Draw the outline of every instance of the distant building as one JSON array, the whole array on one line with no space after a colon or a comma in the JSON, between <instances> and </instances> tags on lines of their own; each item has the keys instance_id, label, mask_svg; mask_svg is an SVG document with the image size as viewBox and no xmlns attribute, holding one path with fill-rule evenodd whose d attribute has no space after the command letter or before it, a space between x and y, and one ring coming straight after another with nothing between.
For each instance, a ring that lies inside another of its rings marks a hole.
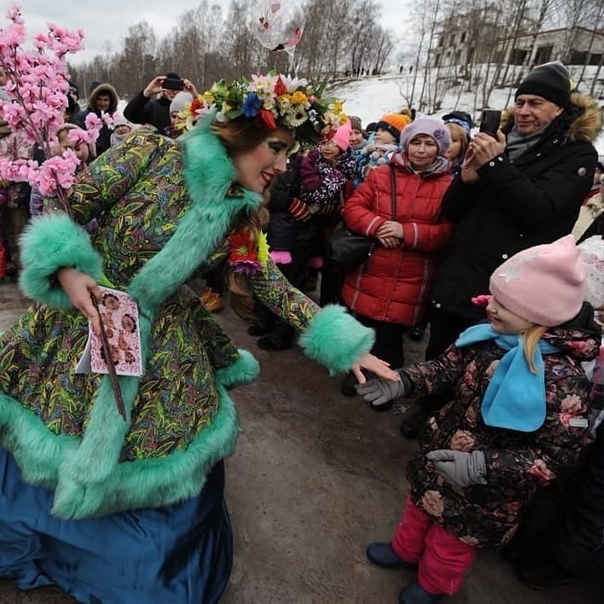
<instances>
[{"instance_id":1,"label":"distant building","mask_svg":"<svg viewBox=\"0 0 604 604\"><path fill-rule=\"evenodd\" d=\"M604 51L604 33L582 27L563 28L546 31L535 35L526 34L515 39L512 44L506 45L504 40L499 42L501 47L508 47L503 62L518 65L536 65L555 60L559 60L568 65L600 65Z\"/></svg>"},{"instance_id":2,"label":"distant building","mask_svg":"<svg viewBox=\"0 0 604 604\"><path fill-rule=\"evenodd\" d=\"M447 24L437 36L436 45L432 47L429 64L433 67L463 66L471 63L500 62L508 64L533 66L554 60L560 60L567 65L600 65L604 52L604 31L591 30L583 27L563 28L536 33L525 32L513 38L499 38L501 28L494 23L481 22L479 27L469 28L470 20L458 17L447 19Z\"/></svg>"}]
</instances>

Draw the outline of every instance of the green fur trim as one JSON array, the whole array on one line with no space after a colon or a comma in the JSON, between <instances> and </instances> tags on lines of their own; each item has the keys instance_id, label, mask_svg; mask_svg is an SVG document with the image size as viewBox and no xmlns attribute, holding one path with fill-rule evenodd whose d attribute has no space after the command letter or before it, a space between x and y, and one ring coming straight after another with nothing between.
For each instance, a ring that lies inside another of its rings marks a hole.
<instances>
[{"instance_id":1,"label":"green fur trim","mask_svg":"<svg viewBox=\"0 0 604 604\"><path fill-rule=\"evenodd\" d=\"M239 424L234 404L223 387L218 385L220 400L219 410L212 423L185 449L179 450L164 458L118 463L104 481L88 485L76 482L62 472L64 457L77 450L78 440L73 437L53 435L39 418L10 397L0 393L0 421L3 445L14 457L26 482L56 491L53 513L62 518L82 519L100 516L129 509L166 505L195 496L202 490L208 473L217 462L233 453L239 431Z\"/></svg>"},{"instance_id":2,"label":"green fur trim","mask_svg":"<svg viewBox=\"0 0 604 604\"><path fill-rule=\"evenodd\" d=\"M133 280L127 291L136 299L143 313L153 315L159 306L183 284L209 257L230 232L237 217L241 212L255 210L263 201L259 194L244 189L242 197L228 197L227 193L237 175L222 143L210 128L211 120L206 120L178 140L183 149L184 177L192 204L180 222L176 231L161 251L149 260Z\"/></svg>"},{"instance_id":3,"label":"green fur trim","mask_svg":"<svg viewBox=\"0 0 604 604\"><path fill-rule=\"evenodd\" d=\"M230 366L216 372L216 385L222 401L211 426L205 427L187 449L175 451L164 458L120 463L119 458L130 424L119 416L108 376L103 378L91 411L87 428L82 440L71 439L65 442L44 429L40 420L7 396L1 403L20 408L22 413L15 411L4 422L0 405L0 434L8 449L14 454L26 481L56 489L53 513L61 517L77 519L96 516L126 509L164 505L196 495L203 486L207 474L215 463L233 452L239 427L234 406L227 395L225 388L252 380L258 373L258 364L249 353L242 351L240 359ZM238 197L226 195L235 177L235 170L222 144L206 121L182 138L185 183L192 203L169 241L136 275L127 290L139 305L143 360L147 357L152 324L160 305L183 285L229 233L240 212L255 210L261 202L261 195L247 191ZM69 306L62 291L51 289L49 279L61 266L72 266L100 281L103 263L92 247L88 236L64 215L55 214L36 219L24 238L27 269L23 278L25 292L49 304ZM139 378L121 376L119 380L128 417L137 394ZM20 421L28 425L21 434Z\"/></svg>"},{"instance_id":4,"label":"green fur trim","mask_svg":"<svg viewBox=\"0 0 604 604\"><path fill-rule=\"evenodd\" d=\"M373 330L362 325L348 313L344 307L335 305L327 305L315 317L307 330L302 333L299 339L299 343L309 357L324 365L329 369L330 375L340 372L348 371L359 358L370 351L373 345L375 338Z\"/></svg>"},{"instance_id":5,"label":"green fur trim","mask_svg":"<svg viewBox=\"0 0 604 604\"><path fill-rule=\"evenodd\" d=\"M260 367L258 362L249 351L243 349L239 349L239 359L229 366L218 370L216 373L216 381L225 387L230 388L251 383L257 378L260 372Z\"/></svg>"},{"instance_id":6,"label":"green fur trim","mask_svg":"<svg viewBox=\"0 0 604 604\"><path fill-rule=\"evenodd\" d=\"M21 470L23 478L26 482L50 489L55 489L58 473L64 452L76 449L79 441L75 437L67 436L56 436L50 432L40 418L9 396L0 392L0 440L5 448L12 453Z\"/></svg>"},{"instance_id":7,"label":"green fur trim","mask_svg":"<svg viewBox=\"0 0 604 604\"><path fill-rule=\"evenodd\" d=\"M55 308L67 309L72 307L71 303L63 290L52 283L52 278L61 267L73 267L97 280L102 276L102 259L93 246L87 233L64 213L54 213L31 219L21 239L21 258L24 267L20 279L20 286L25 295Z\"/></svg>"},{"instance_id":8,"label":"green fur trim","mask_svg":"<svg viewBox=\"0 0 604 604\"><path fill-rule=\"evenodd\" d=\"M64 459L59 471L60 481L68 478L82 485L88 485L100 483L106 480L118 463L124 440L130 428L130 421L125 421L119 413L110 380L108 376L104 376L98 389L96 399L89 416L89 423L78 449L67 454ZM131 415L132 403L136 396L140 379L135 377L119 376L119 381L126 410L127 418Z\"/></svg>"},{"instance_id":9,"label":"green fur trim","mask_svg":"<svg viewBox=\"0 0 604 604\"><path fill-rule=\"evenodd\" d=\"M59 471L59 481L79 484L85 486L103 483L114 470L118 463L124 440L130 428L130 419L124 420L117 408L117 404L110 378L107 374L102 380L89 416L88 425L78 449L67 454ZM138 392L140 377L118 376L127 419L131 417L132 408ZM140 314L139 319L141 342L148 343L152 328L150 319ZM146 364L146 355L147 345L143 349L143 364Z\"/></svg>"},{"instance_id":10,"label":"green fur trim","mask_svg":"<svg viewBox=\"0 0 604 604\"><path fill-rule=\"evenodd\" d=\"M168 456L157 459L139 460L128 463L120 463L104 482L87 486L61 478L56 490L52 513L64 519L82 519L100 516L123 510L166 505L196 496L204 486L207 475L215 464L234 452L239 429L239 424L234 404L223 387L217 386L221 400L220 409L214 420L186 449L176 451Z\"/></svg>"}]
</instances>

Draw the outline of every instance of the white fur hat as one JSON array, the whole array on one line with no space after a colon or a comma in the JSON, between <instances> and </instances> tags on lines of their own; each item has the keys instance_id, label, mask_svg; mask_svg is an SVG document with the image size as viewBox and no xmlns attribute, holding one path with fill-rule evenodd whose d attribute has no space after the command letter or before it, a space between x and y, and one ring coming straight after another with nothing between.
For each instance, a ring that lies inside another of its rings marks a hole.
<instances>
[{"instance_id":1,"label":"white fur hat","mask_svg":"<svg viewBox=\"0 0 604 604\"><path fill-rule=\"evenodd\" d=\"M171 102L170 107L170 114L174 113L178 113L182 112L185 108L185 106L193 101L193 95L186 91L179 91L175 96Z\"/></svg>"},{"instance_id":2,"label":"white fur hat","mask_svg":"<svg viewBox=\"0 0 604 604\"><path fill-rule=\"evenodd\" d=\"M587 270L587 280L585 298L595 309L600 309L604 307L604 240L601 235L596 235L587 239L578 245L581 258Z\"/></svg>"}]
</instances>

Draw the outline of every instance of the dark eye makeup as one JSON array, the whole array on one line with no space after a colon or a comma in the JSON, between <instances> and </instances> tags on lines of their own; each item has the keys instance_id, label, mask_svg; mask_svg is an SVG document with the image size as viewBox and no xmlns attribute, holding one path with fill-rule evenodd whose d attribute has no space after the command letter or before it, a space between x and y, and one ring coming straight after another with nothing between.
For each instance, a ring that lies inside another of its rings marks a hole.
<instances>
[{"instance_id":1,"label":"dark eye makeup","mask_svg":"<svg viewBox=\"0 0 604 604\"><path fill-rule=\"evenodd\" d=\"M277 153L287 150L289 146L286 142L278 140L274 140L276 141L268 141L268 145L270 149Z\"/></svg>"}]
</instances>

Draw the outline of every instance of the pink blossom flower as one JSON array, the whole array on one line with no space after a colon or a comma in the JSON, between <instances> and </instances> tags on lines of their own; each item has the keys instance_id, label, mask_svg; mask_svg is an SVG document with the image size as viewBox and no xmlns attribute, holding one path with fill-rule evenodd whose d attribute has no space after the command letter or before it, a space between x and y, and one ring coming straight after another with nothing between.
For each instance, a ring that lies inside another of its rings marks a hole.
<instances>
[{"instance_id":1,"label":"pink blossom flower","mask_svg":"<svg viewBox=\"0 0 604 604\"><path fill-rule=\"evenodd\" d=\"M114 119L112 115L106 112L101 112L101 119L104 124L111 128L113 128L114 123Z\"/></svg>"},{"instance_id":2,"label":"pink blossom flower","mask_svg":"<svg viewBox=\"0 0 604 604\"><path fill-rule=\"evenodd\" d=\"M85 123L86 129L100 128L102 125L101 119L94 113L90 112L85 119Z\"/></svg>"},{"instance_id":3,"label":"pink blossom flower","mask_svg":"<svg viewBox=\"0 0 604 604\"><path fill-rule=\"evenodd\" d=\"M22 23L13 22L12 24L0 31L0 47L10 47L15 48L22 44L25 40L26 34L25 29Z\"/></svg>"},{"instance_id":4,"label":"pink blossom flower","mask_svg":"<svg viewBox=\"0 0 604 604\"><path fill-rule=\"evenodd\" d=\"M9 8L6 14L7 19L16 23L23 23L21 15L20 6L14 2Z\"/></svg>"},{"instance_id":5,"label":"pink blossom flower","mask_svg":"<svg viewBox=\"0 0 604 604\"><path fill-rule=\"evenodd\" d=\"M69 75L65 56L82 48L83 30L71 31L55 25L48 25L48 32L35 34L32 39L34 51L29 53L22 47L27 37L20 7L13 3L5 14L9 24L4 27L0 26L0 64L10 76L5 88L14 102L0 102L0 115L14 132L22 132L29 142L37 143L42 149L50 150L50 136L63 121L63 112L66 106ZM79 162L73 151L68 151L61 156L48 159L40 166L35 162L9 157L0 161L0 175L8 180L19 181L25 180L34 186L38 186L44 194L56 194L62 198L63 190L72 186L75 172ZM86 136L86 143L93 142L103 124L100 120Z\"/></svg>"},{"instance_id":6,"label":"pink blossom flower","mask_svg":"<svg viewBox=\"0 0 604 604\"><path fill-rule=\"evenodd\" d=\"M46 48L48 44L48 37L47 35L42 33L37 33L39 34L34 35L33 43L35 47L39 50L42 50Z\"/></svg>"}]
</instances>

